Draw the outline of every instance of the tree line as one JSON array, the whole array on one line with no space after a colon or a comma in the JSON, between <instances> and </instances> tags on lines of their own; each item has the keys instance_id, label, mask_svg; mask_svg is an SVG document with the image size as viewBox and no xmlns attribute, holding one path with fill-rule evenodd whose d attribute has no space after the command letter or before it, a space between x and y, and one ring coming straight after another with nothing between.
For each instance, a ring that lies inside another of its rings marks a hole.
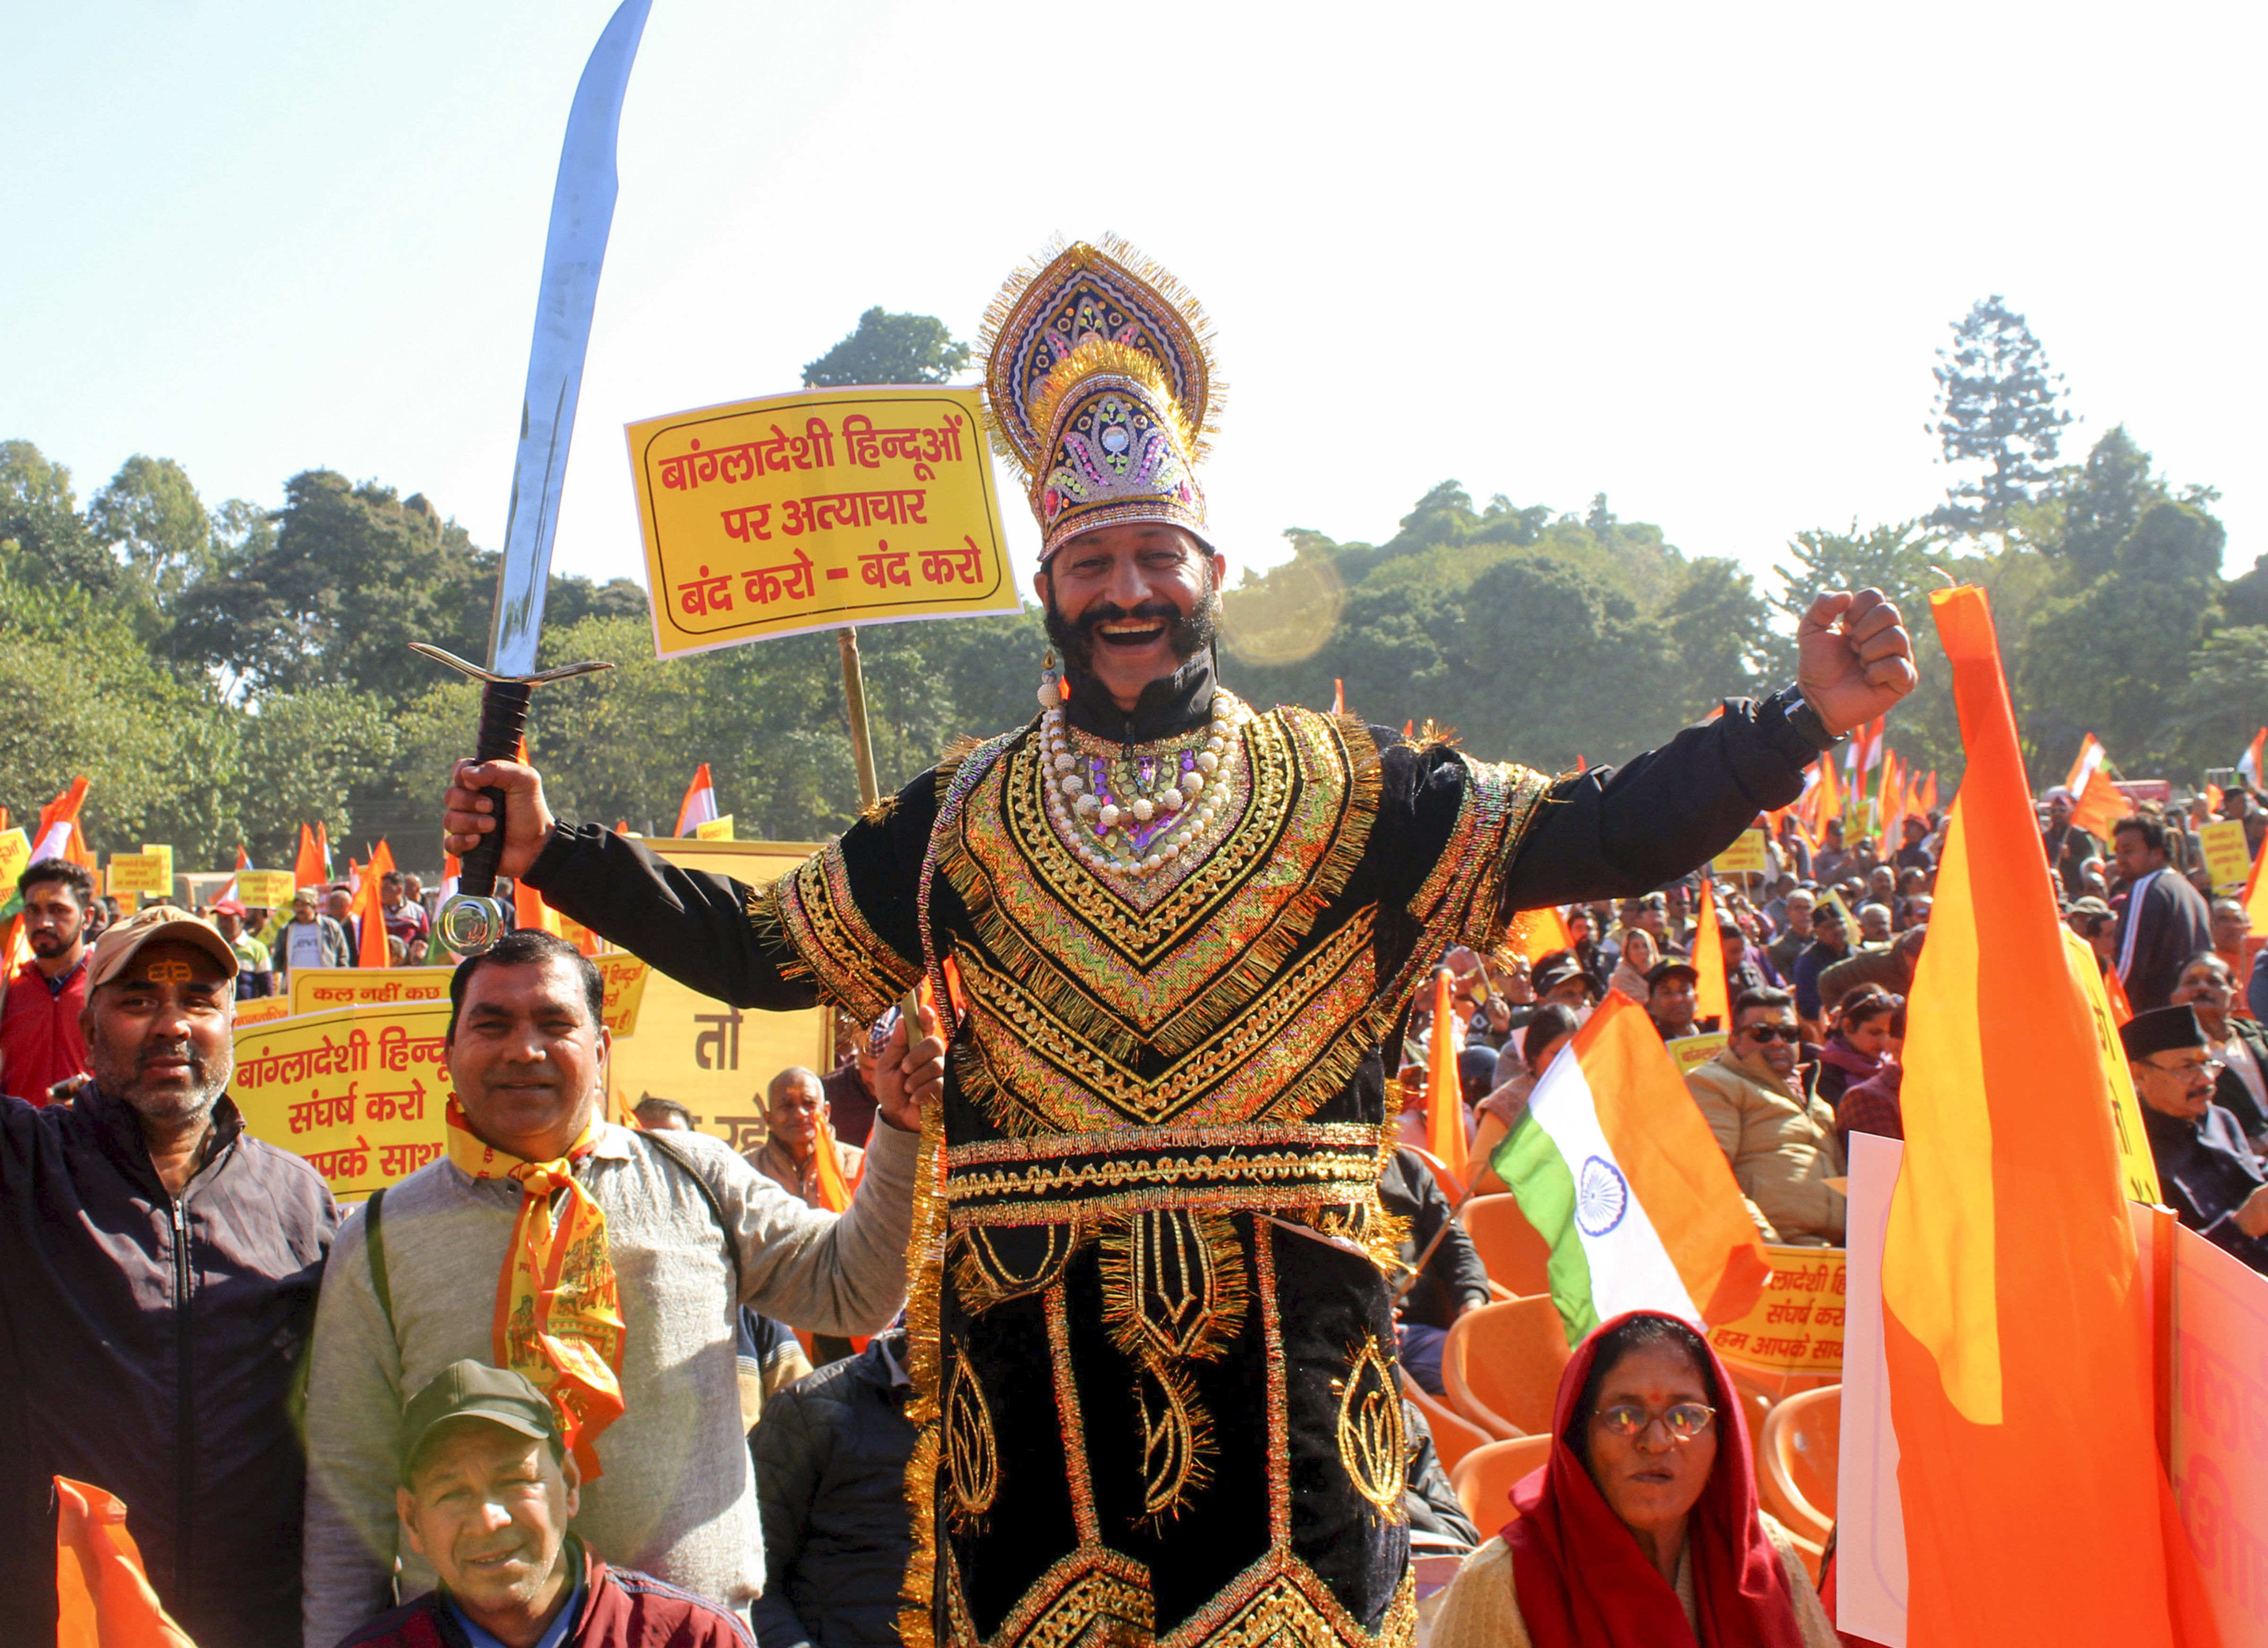
<instances>
[{"instance_id":1,"label":"tree line","mask_svg":"<svg viewBox=\"0 0 2268 1648\"><path fill-rule=\"evenodd\" d=\"M1965 316L1940 365L1936 430L1962 476L1928 518L1799 533L1766 581L1727 558L1684 556L1657 525L1618 520L1602 494L1580 513L1434 485L1377 545L1292 527L1292 557L1225 591L1223 679L1250 701L1329 706L1340 682L1348 709L1377 723L1453 725L1475 754L1560 770L1658 743L1723 697L1769 690L1792 677L1793 618L1819 585L1875 584L1905 608L1922 652L1924 687L1893 718L1892 742L1915 765L1958 781L1959 729L1926 606L1942 573L1990 589L2036 783L2059 776L2083 732L2097 732L2125 773L2190 778L2232 760L2268 712L2268 562L2226 581L2213 489L2169 482L2124 427L2109 430L2080 463L2058 462L2062 390L2029 330L1996 297ZM84 822L99 852L170 842L185 868L227 864L241 843L261 866L288 864L300 821L320 819L353 851L384 836L406 866L436 865L435 808L449 761L470 746L478 691L408 651L412 638L483 655L497 560L425 496L319 467L286 480L281 506L205 502L178 462L137 455L81 502L69 472L22 439L0 442L0 794L21 821L78 772L92 780ZM529 739L559 812L666 833L692 767L705 760L742 835L813 841L847 826L858 805L836 644L825 634L761 643L663 665L654 658L645 592L632 581L552 578L541 662L606 658L618 669L541 694ZM871 627L860 637L877 768L886 789L909 780L960 734L989 735L1027 719L1044 639L1035 610L1014 617ZM876 310L805 371L807 383L944 380L968 360L939 321Z\"/></svg>"}]
</instances>

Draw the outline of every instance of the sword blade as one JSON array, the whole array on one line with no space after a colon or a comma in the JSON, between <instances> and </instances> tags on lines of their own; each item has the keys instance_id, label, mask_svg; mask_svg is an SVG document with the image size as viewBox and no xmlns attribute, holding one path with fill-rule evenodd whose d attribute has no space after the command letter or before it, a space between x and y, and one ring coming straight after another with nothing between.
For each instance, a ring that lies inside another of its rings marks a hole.
<instances>
[{"instance_id":1,"label":"sword blade","mask_svg":"<svg viewBox=\"0 0 2268 1648\"><path fill-rule=\"evenodd\" d=\"M526 675L534 670L558 511L595 300L617 192L616 140L623 97L652 0L624 0L603 32L585 66L573 101L555 187L524 398L504 549L500 562L489 665L498 675Z\"/></svg>"}]
</instances>

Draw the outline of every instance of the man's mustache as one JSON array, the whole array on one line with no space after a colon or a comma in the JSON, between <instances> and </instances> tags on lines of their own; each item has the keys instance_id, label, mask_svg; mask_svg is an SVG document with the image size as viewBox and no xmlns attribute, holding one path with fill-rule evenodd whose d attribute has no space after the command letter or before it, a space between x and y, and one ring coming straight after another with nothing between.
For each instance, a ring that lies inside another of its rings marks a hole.
<instances>
[{"instance_id":1,"label":"man's mustache","mask_svg":"<svg viewBox=\"0 0 2268 1648\"><path fill-rule=\"evenodd\" d=\"M1072 627L1091 642L1098 628L1103 623L1152 622L1170 626L1184 618L1180 610L1169 603L1162 601L1146 601L1129 608L1109 602L1100 603L1084 612Z\"/></svg>"}]
</instances>

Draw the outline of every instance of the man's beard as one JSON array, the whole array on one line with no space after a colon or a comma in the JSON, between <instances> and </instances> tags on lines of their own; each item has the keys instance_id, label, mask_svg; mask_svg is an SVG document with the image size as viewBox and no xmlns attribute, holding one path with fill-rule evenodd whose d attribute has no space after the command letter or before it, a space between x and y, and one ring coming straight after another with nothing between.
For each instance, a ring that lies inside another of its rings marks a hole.
<instances>
[{"instance_id":1,"label":"man's beard","mask_svg":"<svg viewBox=\"0 0 2268 1648\"><path fill-rule=\"evenodd\" d=\"M97 1037L87 1043L87 1067L101 1092L124 1100L140 1115L156 1122L188 1121L207 1113L225 1090L233 1072L233 1048L225 1041L217 1059L201 1055L193 1044L173 1043L144 1048L120 1056ZM188 1057L191 1084L187 1091L150 1092L142 1079L142 1058L160 1054Z\"/></svg>"},{"instance_id":2,"label":"man's beard","mask_svg":"<svg viewBox=\"0 0 2268 1648\"><path fill-rule=\"evenodd\" d=\"M59 956L68 951L76 938L76 935L67 938L58 931L51 930L43 930L29 934L28 945L35 956L50 957Z\"/></svg>"},{"instance_id":3,"label":"man's beard","mask_svg":"<svg viewBox=\"0 0 2268 1648\"><path fill-rule=\"evenodd\" d=\"M1051 578L1045 599L1044 621L1048 638L1070 668L1083 675L1092 675L1095 630L1101 623L1152 620L1164 622L1169 647L1177 661L1183 664L1213 645L1217 636L1219 604L1210 564L1203 569L1204 584L1197 606L1186 615L1167 601L1145 601L1130 608L1105 601L1088 607L1075 622L1064 617L1055 601Z\"/></svg>"}]
</instances>

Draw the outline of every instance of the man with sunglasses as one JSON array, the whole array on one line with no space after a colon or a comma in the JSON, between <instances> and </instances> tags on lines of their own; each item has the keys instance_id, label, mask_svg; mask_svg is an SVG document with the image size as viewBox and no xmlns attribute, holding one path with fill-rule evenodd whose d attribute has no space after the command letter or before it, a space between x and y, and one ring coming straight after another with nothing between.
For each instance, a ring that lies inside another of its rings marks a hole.
<instances>
[{"instance_id":1,"label":"man with sunglasses","mask_svg":"<svg viewBox=\"0 0 2268 1648\"><path fill-rule=\"evenodd\" d=\"M2186 1225L2259 1272L2268 1272L2268 1177L2250 1149L2234 1116L2212 1100L2223 1063L2212 1056L2207 1037L2193 1008L2184 1004L2137 1013L2119 1031L2143 1112L2164 1199Z\"/></svg>"},{"instance_id":2,"label":"man with sunglasses","mask_svg":"<svg viewBox=\"0 0 2268 1648\"><path fill-rule=\"evenodd\" d=\"M1841 1246L1845 1236L1846 1199L1825 1181L1845 1172L1831 1107L1812 1091L1813 1067L1800 1066L1801 1031L1792 995L1784 990L1744 990L1733 1001L1733 1027L1725 1051L1688 1075L1689 1086L1732 1167L1766 1241L1803 1246Z\"/></svg>"}]
</instances>

